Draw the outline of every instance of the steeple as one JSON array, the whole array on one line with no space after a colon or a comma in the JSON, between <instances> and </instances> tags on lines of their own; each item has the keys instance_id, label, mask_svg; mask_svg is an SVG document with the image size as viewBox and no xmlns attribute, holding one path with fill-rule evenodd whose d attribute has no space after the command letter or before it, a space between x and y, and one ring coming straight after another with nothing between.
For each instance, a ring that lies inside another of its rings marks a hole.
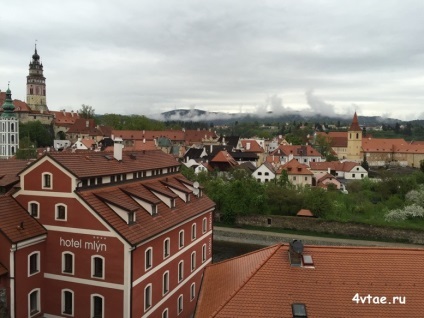
<instances>
[{"instance_id":1,"label":"steeple","mask_svg":"<svg viewBox=\"0 0 424 318\"><path fill-rule=\"evenodd\" d=\"M43 65L40 61L40 56L38 53L36 43L33 56L32 54L32 59L29 64L29 74L27 77L27 103L32 111L38 111L43 112L48 111L46 100L46 85L45 81L46 79L43 75Z\"/></svg>"},{"instance_id":2,"label":"steeple","mask_svg":"<svg viewBox=\"0 0 424 318\"><path fill-rule=\"evenodd\" d=\"M6 92L6 98L2 106L3 110L1 117L6 118L16 117L15 116L14 111L15 107L12 100L10 87L8 83L8 88Z\"/></svg>"},{"instance_id":3,"label":"steeple","mask_svg":"<svg viewBox=\"0 0 424 318\"><path fill-rule=\"evenodd\" d=\"M6 98L2 106L3 112L0 118L0 159L7 159L15 155L16 152L19 147L19 121L17 115L14 111L15 108L13 104L11 93L10 86L9 84L6 93Z\"/></svg>"},{"instance_id":4,"label":"steeple","mask_svg":"<svg viewBox=\"0 0 424 318\"><path fill-rule=\"evenodd\" d=\"M351 125L349 129L349 131L361 131L361 129L359 125L358 119L356 111L355 111L353 119Z\"/></svg>"}]
</instances>

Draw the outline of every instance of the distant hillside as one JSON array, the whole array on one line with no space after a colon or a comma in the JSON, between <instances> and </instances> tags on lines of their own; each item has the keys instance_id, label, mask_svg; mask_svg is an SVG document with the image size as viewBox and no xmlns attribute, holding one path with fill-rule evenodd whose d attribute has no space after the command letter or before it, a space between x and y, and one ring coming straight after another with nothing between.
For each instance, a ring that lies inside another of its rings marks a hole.
<instances>
[{"instance_id":1,"label":"distant hillside","mask_svg":"<svg viewBox=\"0 0 424 318\"><path fill-rule=\"evenodd\" d=\"M335 123L339 122L343 125L350 124L353 115L348 117L339 116L335 117L324 116L316 114L309 114L306 116L302 113L298 112L276 115L269 112L263 116L259 116L255 114L239 113L228 113L212 112L196 109L178 109L161 113L156 119L167 121L183 121L192 122L190 121L213 123L216 125L221 125L233 123L236 121L241 122L256 122L260 123L279 122L302 122L304 121L322 123ZM397 122L401 123L401 120L390 118L385 118L378 116L358 116L358 119L361 125L372 126L384 124L394 124Z\"/></svg>"}]
</instances>

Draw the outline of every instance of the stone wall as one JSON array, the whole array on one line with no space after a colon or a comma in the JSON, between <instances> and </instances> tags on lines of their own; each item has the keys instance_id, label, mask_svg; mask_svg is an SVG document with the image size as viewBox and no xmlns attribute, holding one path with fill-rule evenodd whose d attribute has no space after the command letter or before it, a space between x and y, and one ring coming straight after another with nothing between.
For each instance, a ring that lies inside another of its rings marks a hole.
<instances>
[{"instance_id":1,"label":"stone wall","mask_svg":"<svg viewBox=\"0 0 424 318\"><path fill-rule=\"evenodd\" d=\"M316 218L301 217L279 216L251 216L237 218L236 225L249 225L265 227L276 227L286 229L322 233L328 233L350 237L365 240L372 240L393 241L417 244L424 244L424 231L395 229L364 224L348 223L344 223L332 221L327 221Z\"/></svg>"}]
</instances>

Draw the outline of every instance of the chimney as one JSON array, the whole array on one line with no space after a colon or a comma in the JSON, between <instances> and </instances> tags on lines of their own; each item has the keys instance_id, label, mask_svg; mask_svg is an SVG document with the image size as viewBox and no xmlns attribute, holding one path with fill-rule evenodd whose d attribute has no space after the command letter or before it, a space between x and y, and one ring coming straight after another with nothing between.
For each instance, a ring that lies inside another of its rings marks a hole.
<instances>
[{"instance_id":1,"label":"chimney","mask_svg":"<svg viewBox=\"0 0 424 318\"><path fill-rule=\"evenodd\" d=\"M75 111L71 110L71 117L74 117L74 112Z\"/></svg>"},{"instance_id":2,"label":"chimney","mask_svg":"<svg viewBox=\"0 0 424 318\"><path fill-rule=\"evenodd\" d=\"M290 264L291 266L300 267L302 264L302 262L303 244L301 240L293 240L290 242L289 251L289 256Z\"/></svg>"},{"instance_id":3,"label":"chimney","mask_svg":"<svg viewBox=\"0 0 424 318\"><path fill-rule=\"evenodd\" d=\"M246 150L250 150L250 146L251 146L250 142L247 142L246 145Z\"/></svg>"},{"instance_id":4,"label":"chimney","mask_svg":"<svg viewBox=\"0 0 424 318\"><path fill-rule=\"evenodd\" d=\"M64 108L62 111L64 116L66 116L66 113Z\"/></svg>"},{"instance_id":5,"label":"chimney","mask_svg":"<svg viewBox=\"0 0 424 318\"><path fill-rule=\"evenodd\" d=\"M86 120L86 128L90 127L89 126L89 120Z\"/></svg>"},{"instance_id":6,"label":"chimney","mask_svg":"<svg viewBox=\"0 0 424 318\"><path fill-rule=\"evenodd\" d=\"M114 158L119 161L122 161L122 155L123 147L122 140L120 137L118 140L118 138L114 140Z\"/></svg>"}]
</instances>

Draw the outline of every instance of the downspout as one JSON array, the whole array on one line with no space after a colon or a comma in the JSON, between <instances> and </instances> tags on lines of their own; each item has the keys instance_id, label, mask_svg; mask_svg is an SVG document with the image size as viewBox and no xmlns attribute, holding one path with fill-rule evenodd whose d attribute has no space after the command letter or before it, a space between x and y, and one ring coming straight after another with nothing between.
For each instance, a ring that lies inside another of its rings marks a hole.
<instances>
[{"instance_id":1,"label":"downspout","mask_svg":"<svg viewBox=\"0 0 424 318\"><path fill-rule=\"evenodd\" d=\"M15 301L16 297L15 282L15 252L17 249L16 244L13 244L10 250L10 267L9 265L10 271L10 318L15 318Z\"/></svg>"}]
</instances>

